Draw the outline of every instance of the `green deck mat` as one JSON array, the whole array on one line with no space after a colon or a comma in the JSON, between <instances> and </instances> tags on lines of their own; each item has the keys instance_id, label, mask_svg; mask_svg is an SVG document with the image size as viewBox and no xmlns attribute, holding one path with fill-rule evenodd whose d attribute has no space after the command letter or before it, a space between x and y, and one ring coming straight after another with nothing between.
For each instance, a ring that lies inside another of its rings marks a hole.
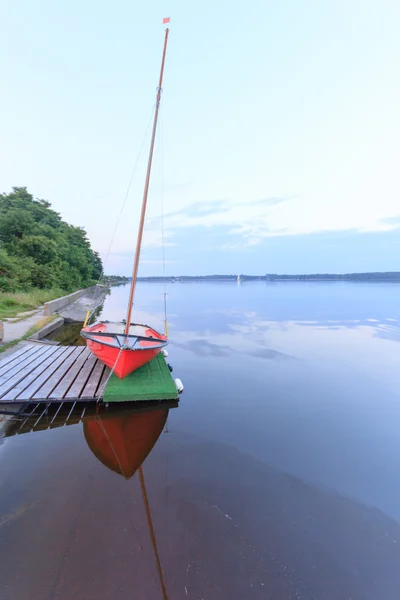
<instances>
[{"instance_id":1,"label":"green deck mat","mask_svg":"<svg viewBox=\"0 0 400 600\"><path fill-rule=\"evenodd\" d=\"M113 373L106 386L103 396L103 402L145 401L148 400L174 400L178 398L178 394L176 386L162 353L159 353L155 358L132 373L121 380Z\"/></svg>"}]
</instances>

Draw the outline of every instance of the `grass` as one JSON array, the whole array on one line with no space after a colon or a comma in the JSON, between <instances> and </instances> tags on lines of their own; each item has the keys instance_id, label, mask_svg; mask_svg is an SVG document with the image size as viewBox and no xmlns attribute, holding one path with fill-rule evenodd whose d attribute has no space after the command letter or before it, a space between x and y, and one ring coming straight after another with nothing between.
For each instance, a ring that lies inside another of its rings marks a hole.
<instances>
[{"instance_id":1,"label":"grass","mask_svg":"<svg viewBox=\"0 0 400 600\"><path fill-rule=\"evenodd\" d=\"M60 316L56 314L57 315L53 315L45 317L36 322L24 335L22 339L26 339L36 333L46 325L54 320Z\"/></svg>"},{"instance_id":2,"label":"grass","mask_svg":"<svg viewBox=\"0 0 400 600\"><path fill-rule=\"evenodd\" d=\"M14 346L20 342L20 341L25 340L32 336L32 335L36 333L46 325L56 319L59 315L50 315L52 316L45 317L36 322L21 338L4 344L0 346L0 353L4 352L8 349Z\"/></svg>"},{"instance_id":3,"label":"grass","mask_svg":"<svg viewBox=\"0 0 400 600\"><path fill-rule=\"evenodd\" d=\"M46 290L37 289L27 292L5 293L0 293L0 320L2 319L14 317L20 313L34 309L46 302L60 297L65 295L67 293L60 289L54 288Z\"/></svg>"},{"instance_id":4,"label":"grass","mask_svg":"<svg viewBox=\"0 0 400 600\"><path fill-rule=\"evenodd\" d=\"M18 344L21 340L13 340L13 341L3 344L0 347L0 353L2 353L6 351L8 349Z\"/></svg>"}]
</instances>

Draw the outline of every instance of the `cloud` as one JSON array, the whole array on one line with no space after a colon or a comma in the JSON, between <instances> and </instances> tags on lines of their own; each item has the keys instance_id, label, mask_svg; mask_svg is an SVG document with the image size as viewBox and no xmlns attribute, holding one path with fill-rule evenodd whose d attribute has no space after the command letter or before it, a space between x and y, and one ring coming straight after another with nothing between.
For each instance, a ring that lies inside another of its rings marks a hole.
<instances>
[{"instance_id":1,"label":"cloud","mask_svg":"<svg viewBox=\"0 0 400 600\"><path fill-rule=\"evenodd\" d=\"M146 227L143 238L142 248L154 248L171 247L177 245L171 239L173 235L173 231L166 231L164 227L164 241L162 238L162 232L161 227L156 229L152 227Z\"/></svg>"},{"instance_id":2,"label":"cloud","mask_svg":"<svg viewBox=\"0 0 400 600\"><path fill-rule=\"evenodd\" d=\"M181 216L185 216L191 218L198 216L203 217L207 215L218 214L225 211L229 210L230 205L228 200L224 199L219 200L204 202L199 202L193 203L178 210L167 213L163 216L165 220L170 219L174 217ZM162 219L159 215L158 219Z\"/></svg>"},{"instance_id":3,"label":"cloud","mask_svg":"<svg viewBox=\"0 0 400 600\"><path fill-rule=\"evenodd\" d=\"M400 248L400 236L399 229L375 232L361 232L356 229L344 231L317 232L305 234L275 235L264 237L246 238L240 231L233 233L230 225L220 225L212 227L199 226L175 230L173 240L175 245L166 249L166 275L202 275L220 273L245 273L255 275L269 273L335 273L381 271L397 271ZM151 246L142 253L141 275L159 275L163 274L161 249ZM113 253L108 262L105 272L129 275L131 271L133 252Z\"/></svg>"},{"instance_id":4,"label":"cloud","mask_svg":"<svg viewBox=\"0 0 400 600\"><path fill-rule=\"evenodd\" d=\"M219 241L215 249L236 252L252 246L260 246L264 239L280 237L304 236L320 233L337 233L345 231L361 233L391 231L400 227L400 216L379 219L373 218L365 212L354 213L354 210L345 212L327 213L323 220L310 208L309 199L299 195L285 195L239 201L223 198L208 202L196 202L166 214L164 218L165 231L175 243L179 231L186 230L203 229L202 237L206 231L213 230L217 232L224 228L224 239ZM322 197L318 205L322 206L326 203Z\"/></svg>"},{"instance_id":5,"label":"cloud","mask_svg":"<svg viewBox=\"0 0 400 600\"><path fill-rule=\"evenodd\" d=\"M148 259L141 259L140 262L142 264L150 265L154 265L173 264L177 262L174 260L168 260L162 261L164 260Z\"/></svg>"},{"instance_id":6,"label":"cloud","mask_svg":"<svg viewBox=\"0 0 400 600\"><path fill-rule=\"evenodd\" d=\"M296 196L290 196L286 197L272 197L259 200L256 200L248 203L248 204L253 205L261 205L274 206L294 199L298 197ZM247 203L243 203L244 206Z\"/></svg>"},{"instance_id":7,"label":"cloud","mask_svg":"<svg viewBox=\"0 0 400 600\"><path fill-rule=\"evenodd\" d=\"M254 200L250 200L245 202L233 202L228 199L222 199L205 202L197 202L186 206L178 210L167 213L163 216L165 220L172 219L173 217L184 216L190 219L198 217L202 218L206 216L227 213L239 207L244 208L255 208L263 206L274 206L294 199L296 197L292 197L272 197ZM156 219L162 219L159 215Z\"/></svg>"},{"instance_id":8,"label":"cloud","mask_svg":"<svg viewBox=\"0 0 400 600\"><path fill-rule=\"evenodd\" d=\"M388 226L388 229L395 229L400 228L400 216L391 216L393 217L388 217L380 220L380 221L384 226Z\"/></svg>"},{"instance_id":9,"label":"cloud","mask_svg":"<svg viewBox=\"0 0 400 600\"><path fill-rule=\"evenodd\" d=\"M183 190L187 190L191 188L192 187L194 182L192 181L186 181L188 182L172 183L165 183L164 186L164 191L167 192L175 192Z\"/></svg>"},{"instance_id":10,"label":"cloud","mask_svg":"<svg viewBox=\"0 0 400 600\"><path fill-rule=\"evenodd\" d=\"M229 243L223 244L220 248L221 250L226 251L236 251L241 250L247 247L256 246L257 246L261 243L261 239L256 237L250 237L238 243Z\"/></svg>"},{"instance_id":11,"label":"cloud","mask_svg":"<svg viewBox=\"0 0 400 600\"><path fill-rule=\"evenodd\" d=\"M256 238L261 238L273 234L273 230L270 226L270 219L273 212L286 202L293 200L296 196L272 197L242 202L234 202L227 199L220 199L209 202L196 202L175 211L168 213L164 216L164 229L173 238L178 230L201 227L206 229L223 226L227 226L226 235L235 235L239 232L243 237L241 245L257 245ZM152 218L151 227L159 227L161 218ZM225 246L228 247L231 243L228 239Z\"/></svg>"}]
</instances>

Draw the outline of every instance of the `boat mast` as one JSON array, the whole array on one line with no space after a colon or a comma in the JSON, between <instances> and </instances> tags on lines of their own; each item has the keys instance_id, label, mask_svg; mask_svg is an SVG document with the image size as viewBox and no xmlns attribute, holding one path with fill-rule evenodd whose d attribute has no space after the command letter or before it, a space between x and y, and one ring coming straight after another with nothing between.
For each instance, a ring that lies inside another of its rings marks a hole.
<instances>
[{"instance_id":1,"label":"boat mast","mask_svg":"<svg viewBox=\"0 0 400 600\"><path fill-rule=\"evenodd\" d=\"M137 240L130 292L127 313L125 329L125 335L128 335L129 331L132 310L138 270L141 248L146 210L149 187L154 147L161 96L164 68L167 46L169 32L169 28L166 28L159 82L157 90L156 103L153 127L148 162L145 184L143 196L141 214Z\"/></svg>"}]
</instances>

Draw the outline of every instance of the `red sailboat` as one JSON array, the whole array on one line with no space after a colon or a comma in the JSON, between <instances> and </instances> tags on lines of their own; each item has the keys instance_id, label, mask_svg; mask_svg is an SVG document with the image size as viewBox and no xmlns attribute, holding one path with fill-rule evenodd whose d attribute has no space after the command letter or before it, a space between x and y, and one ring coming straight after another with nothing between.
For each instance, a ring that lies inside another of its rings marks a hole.
<instances>
[{"instance_id":1,"label":"red sailboat","mask_svg":"<svg viewBox=\"0 0 400 600\"><path fill-rule=\"evenodd\" d=\"M87 345L94 355L112 369L115 374L121 379L128 375L154 358L168 342L166 335L160 334L150 326L131 323L131 317L139 263L149 187L155 140L161 95L165 60L169 31L168 27L165 32L164 44L159 81L157 91L155 112L143 198L139 228L136 247L126 320L119 323L103 321L82 328L81 334L87 341Z\"/></svg>"}]
</instances>

